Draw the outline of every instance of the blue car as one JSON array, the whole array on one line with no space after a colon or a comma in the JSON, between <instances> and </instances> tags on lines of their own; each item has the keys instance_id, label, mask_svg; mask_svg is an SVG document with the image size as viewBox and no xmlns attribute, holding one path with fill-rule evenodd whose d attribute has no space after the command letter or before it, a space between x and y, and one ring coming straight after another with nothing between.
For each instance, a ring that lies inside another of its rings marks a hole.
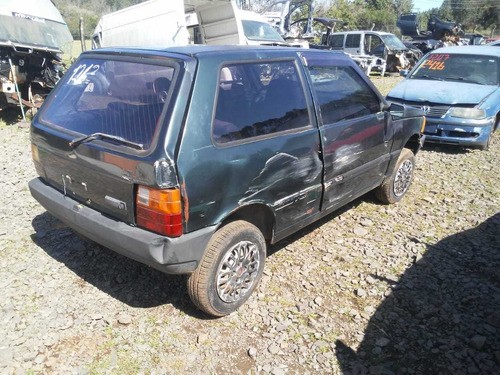
<instances>
[{"instance_id":1,"label":"blue car","mask_svg":"<svg viewBox=\"0 0 500 375\"><path fill-rule=\"evenodd\" d=\"M500 49L488 46L456 46L437 49L426 55L412 71L386 96L389 102L411 105L422 109L426 115L427 123L425 128L426 142L430 142L459 145L472 148L487 149L494 131L499 128L500 114Z\"/></svg>"}]
</instances>

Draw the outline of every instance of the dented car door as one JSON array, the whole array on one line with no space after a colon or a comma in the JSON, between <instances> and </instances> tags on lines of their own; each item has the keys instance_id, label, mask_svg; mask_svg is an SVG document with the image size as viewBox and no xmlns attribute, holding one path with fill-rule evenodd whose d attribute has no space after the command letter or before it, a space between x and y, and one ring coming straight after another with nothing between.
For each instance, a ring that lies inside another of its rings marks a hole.
<instances>
[{"instance_id":1,"label":"dented car door","mask_svg":"<svg viewBox=\"0 0 500 375\"><path fill-rule=\"evenodd\" d=\"M327 58L314 52L304 52L302 55L308 70L314 94L321 137L324 168L323 176L324 194L322 209L334 209L380 185L387 170L389 159L389 152L392 142L392 129L387 114L384 110L384 101L376 92L368 80L354 63L332 54Z\"/></svg>"}]
</instances>

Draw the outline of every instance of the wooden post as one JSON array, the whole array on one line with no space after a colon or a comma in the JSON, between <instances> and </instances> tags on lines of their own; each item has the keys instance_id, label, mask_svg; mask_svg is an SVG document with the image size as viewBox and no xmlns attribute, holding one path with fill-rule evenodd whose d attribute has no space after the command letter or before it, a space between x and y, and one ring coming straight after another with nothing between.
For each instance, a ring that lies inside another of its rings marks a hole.
<instances>
[{"instance_id":1,"label":"wooden post","mask_svg":"<svg viewBox=\"0 0 500 375\"><path fill-rule=\"evenodd\" d=\"M83 17L80 17L79 27L80 35L81 46L82 52L86 51L85 41L84 36L84 30Z\"/></svg>"}]
</instances>

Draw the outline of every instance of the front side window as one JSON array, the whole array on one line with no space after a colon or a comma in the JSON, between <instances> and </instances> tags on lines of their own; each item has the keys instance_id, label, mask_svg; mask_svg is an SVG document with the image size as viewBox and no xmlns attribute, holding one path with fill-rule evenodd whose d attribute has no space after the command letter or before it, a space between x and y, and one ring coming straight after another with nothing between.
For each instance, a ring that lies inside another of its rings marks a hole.
<instances>
[{"instance_id":1,"label":"front side window","mask_svg":"<svg viewBox=\"0 0 500 375\"><path fill-rule=\"evenodd\" d=\"M316 97L320 104L321 116L323 124L330 124L344 120L356 118L376 113L380 111L380 103L377 96L356 72L352 67L346 66L310 66L309 71Z\"/></svg>"},{"instance_id":2,"label":"front side window","mask_svg":"<svg viewBox=\"0 0 500 375\"><path fill-rule=\"evenodd\" d=\"M281 62L231 64L223 67L220 72L219 82L213 126L213 137L216 143L225 143L233 141L240 141L305 127L310 125L305 96L300 78L294 61L279 61Z\"/></svg>"},{"instance_id":3,"label":"front side window","mask_svg":"<svg viewBox=\"0 0 500 375\"><path fill-rule=\"evenodd\" d=\"M141 146L140 149L148 149L150 145L158 123L164 105L169 99L171 82L174 75L174 68L169 66L162 66L131 62L93 59L82 59L73 66L65 75L57 90L41 114L41 121L77 134L88 135L99 133L123 139Z\"/></svg>"},{"instance_id":4,"label":"front side window","mask_svg":"<svg viewBox=\"0 0 500 375\"><path fill-rule=\"evenodd\" d=\"M382 49L382 53L384 47L381 38L375 35L372 35L369 34L365 35L365 52L372 54L376 51L374 50Z\"/></svg>"}]
</instances>

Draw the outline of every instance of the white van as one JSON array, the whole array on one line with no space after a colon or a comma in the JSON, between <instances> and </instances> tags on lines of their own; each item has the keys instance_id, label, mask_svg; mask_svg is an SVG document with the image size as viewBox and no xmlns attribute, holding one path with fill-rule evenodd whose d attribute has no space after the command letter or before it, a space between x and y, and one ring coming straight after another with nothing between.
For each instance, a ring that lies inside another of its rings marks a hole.
<instances>
[{"instance_id":1,"label":"white van","mask_svg":"<svg viewBox=\"0 0 500 375\"><path fill-rule=\"evenodd\" d=\"M236 7L235 3L232 1L218 4L209 3L196 9L199 27L202 38L201 43L210 45L219 44L254 45L261 45L265 44L274 45L288 45L277 31L268 23L264 17L254 12L241 10Z\"/></svg>"},{"instance_id":2,"label":"white van","mask_svg":"<svg viewBox=\"0 0 500 375\"><path fill-rule=\"evenodd\" d=\"M192 44L224 44L251 45L255 44L288 45L279 33L268 24L265 18L255 13L238 9L234 1L150 0L103 16L99 22L93 34L93 48L127 46L156 47L163 47Z\"/></svg>"}]
</instances>

